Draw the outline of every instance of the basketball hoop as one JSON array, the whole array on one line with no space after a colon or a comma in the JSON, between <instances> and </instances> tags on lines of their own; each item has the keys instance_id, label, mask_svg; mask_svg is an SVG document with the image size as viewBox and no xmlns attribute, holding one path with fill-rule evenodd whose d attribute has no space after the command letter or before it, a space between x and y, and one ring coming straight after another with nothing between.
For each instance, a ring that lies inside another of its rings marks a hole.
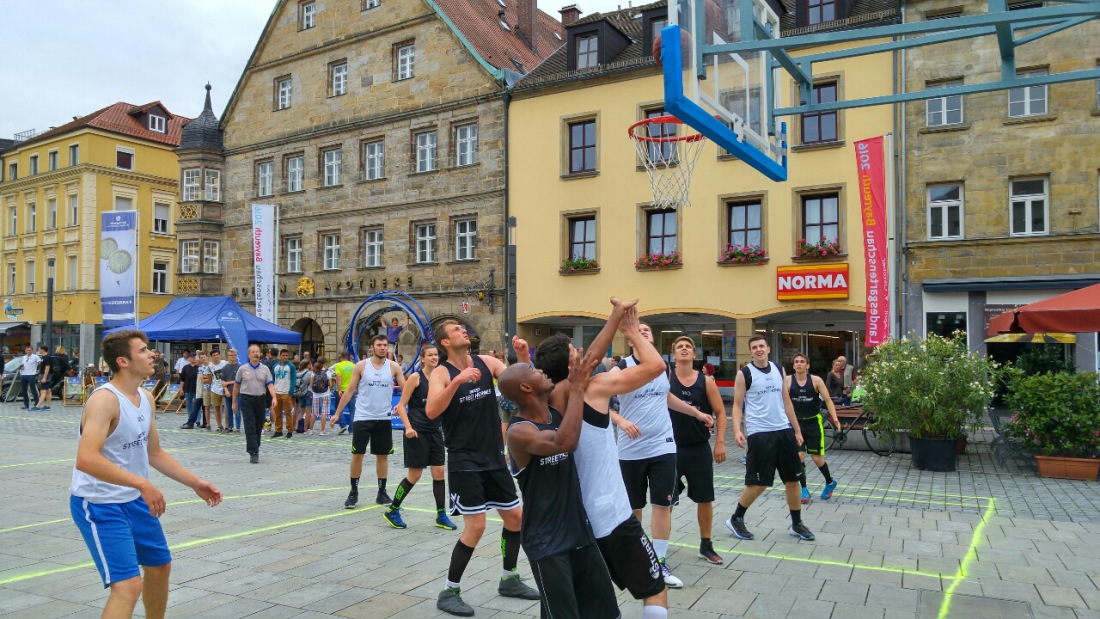
<instances>
[{"instance_id":1,"label":"basketball hoop","mask_svg":"<svg viewBox=\"0 0 1100 619\"><path fill-rule=\"evenodd\" d=\"M635 143L638 156L643 162L649 178L653 194L653 207L664 209L690 205L689 192L692 174L706 137L700 133L678 135L679 126L685 123L670 114L644 119L631 125L628 129L628 135Z\"/></svg>"}]
</instances>

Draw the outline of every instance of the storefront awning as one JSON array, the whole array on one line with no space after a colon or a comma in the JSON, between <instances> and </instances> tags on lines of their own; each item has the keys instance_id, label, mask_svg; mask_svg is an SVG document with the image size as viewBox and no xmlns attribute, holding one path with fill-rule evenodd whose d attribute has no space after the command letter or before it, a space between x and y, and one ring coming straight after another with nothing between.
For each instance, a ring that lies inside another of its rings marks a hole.
<instances>
[{"instance_id":1,"label":"storefront awning","mask_svg":"<svg viewBox=\"0 0 1100 619\"><path fill-rule=\"evenodd\" d=\"M25 321L19 322L0 322L0 334L5 334L14 329L27 326L29 323Z\"/></svg>"},{"instance_id":2,"label":"storefront awning","mask_svg":"<svg viewBox=\"0 0 1100 619\"><path fill-rule=\"evenodd\" d=\"M1076 335L1071 333L1051 332L1043 333L1001 333L990 337L984 340L987 343L1027 343L1050 344L1071 344L1076 342Z\"/></svg>"}]
</instances>

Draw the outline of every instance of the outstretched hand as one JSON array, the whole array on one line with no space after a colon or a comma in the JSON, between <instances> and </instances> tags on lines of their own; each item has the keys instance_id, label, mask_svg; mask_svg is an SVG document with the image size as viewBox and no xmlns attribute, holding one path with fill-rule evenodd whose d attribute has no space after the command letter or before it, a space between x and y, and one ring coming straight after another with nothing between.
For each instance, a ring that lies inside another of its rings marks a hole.
<instances>
[{"instance_id":1,"label":"outstretched hand","mask_svg":"<svg viewBox=\"0 0 1100 619\"><path fill-rule=\"evenodd\" d=\"M582 393L587 387L590 378L595 368L602 360L597 351L592 351L587 354L584 353L584 348L576 349L570 353L569 371L568 378L571 388Z\"/></svg>"},{"instance_id":2,"label":"outstretched hand","mask_svg":"<svg viewBox=\"0 0 1100 619\"><path fill-rule=\"evenodd\" d=\"M625 334L632 331L636 331L640 324L636 305L631 305L625 311L619 326L620 331Z\"/></svg>"},{"instance_id":3,"label":"outstretched hand","mask_svg":"<svg viewBox=\"0 0 1100 619\"><path fill-rule=\"evenodd\" d=\"M638 298L628 301L623 301L614 296L613 295L610 299L611 304L615 307L623 309L624 311L628 310L637 306L639 300Z\"/></svg>"}]
</instances>

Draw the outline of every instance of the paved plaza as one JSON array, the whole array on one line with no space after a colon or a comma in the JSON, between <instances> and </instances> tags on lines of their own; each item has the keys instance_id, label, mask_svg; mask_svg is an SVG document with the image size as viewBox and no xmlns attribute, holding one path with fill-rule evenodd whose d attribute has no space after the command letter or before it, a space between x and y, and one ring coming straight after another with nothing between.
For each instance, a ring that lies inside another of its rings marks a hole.
<instances>
[{"instance_id":1,"label":"paved plaza","mask_svg":"<svg viewBox=\"0 0 1100 619\"><path fill-rule=\"evenodd\" d=\"M720 617L877 618L996 617L1100 617L1100 484L1037 479L1031 471L995 468L985 445L971 445L957 473L922 473L912 469L907 454L881 458L867 452L836 452L828 460L841 486L831 502L816 501L804 509L804 518L818 540L802 543L787 535L789 517L779 488L767 492L745 518L757 540L737 542L720 523L732 512L745 470L731 441L730 460L716 469L715 547L726 559L725 566L711 566L697 557L698 531L689 501L675 511L669 562L686 587L670 592L670 616L715 619ZM178 429L182 415L159 414L161 443L180 461L221 488L224 504L209 509L188 489L153 473L170 506L162 519L174 557L168 617L345 618L432 617L457 533L435 528L430 483L420 482L404 505L408 530L392 530L369 500L373 495L373 465L364 466L365 506L345 511L350 443L349 436L301 436L263 441L260 465L249 465L242 436ZM32 618L97 617L107 596L67 511L79 409L55 407L51 412L27 413L11 402L0 409L0 616ZM537 603L498 597L500 520L493 518L463 580L463 597L482 618L538 617ZM391 460L390 493L403 476L400 450ZM623 617L640 617L640 603L620 594ZM820 492L820 474L810 467L811 484ZM530 581L530 570L524 557L519 570Z\"/></svg>"}]
</instances>

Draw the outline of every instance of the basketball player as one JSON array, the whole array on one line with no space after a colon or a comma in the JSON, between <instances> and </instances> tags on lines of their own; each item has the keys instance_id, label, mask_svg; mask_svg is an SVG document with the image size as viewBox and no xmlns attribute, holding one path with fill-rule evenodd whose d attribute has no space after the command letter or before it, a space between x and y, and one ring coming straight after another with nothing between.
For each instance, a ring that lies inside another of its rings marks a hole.
<instances>
[{"instance_id":1,"label":"basketball player","mask_svg":"<svg viewBox=\"0 0 1100 619\"><path fill-rule=\"evenodd\" d=\"M805 454L809 453L814 463L820 470L826 482L825 486L820 496L821 500L829 500L838 484L832 477L825 459L825 440L821 407L823 402L827 407L831 421L835 429L840 427L835 408L824 381L819 377L809 374L810 365L807 355L797 354L793 359L794 376L785 378L785 389L789 394L804 440L799 456L802 464L799 479L801 490L801 503L806 504L810 502L810 496L806 483Z\"/></svg>"}]
</instances>

